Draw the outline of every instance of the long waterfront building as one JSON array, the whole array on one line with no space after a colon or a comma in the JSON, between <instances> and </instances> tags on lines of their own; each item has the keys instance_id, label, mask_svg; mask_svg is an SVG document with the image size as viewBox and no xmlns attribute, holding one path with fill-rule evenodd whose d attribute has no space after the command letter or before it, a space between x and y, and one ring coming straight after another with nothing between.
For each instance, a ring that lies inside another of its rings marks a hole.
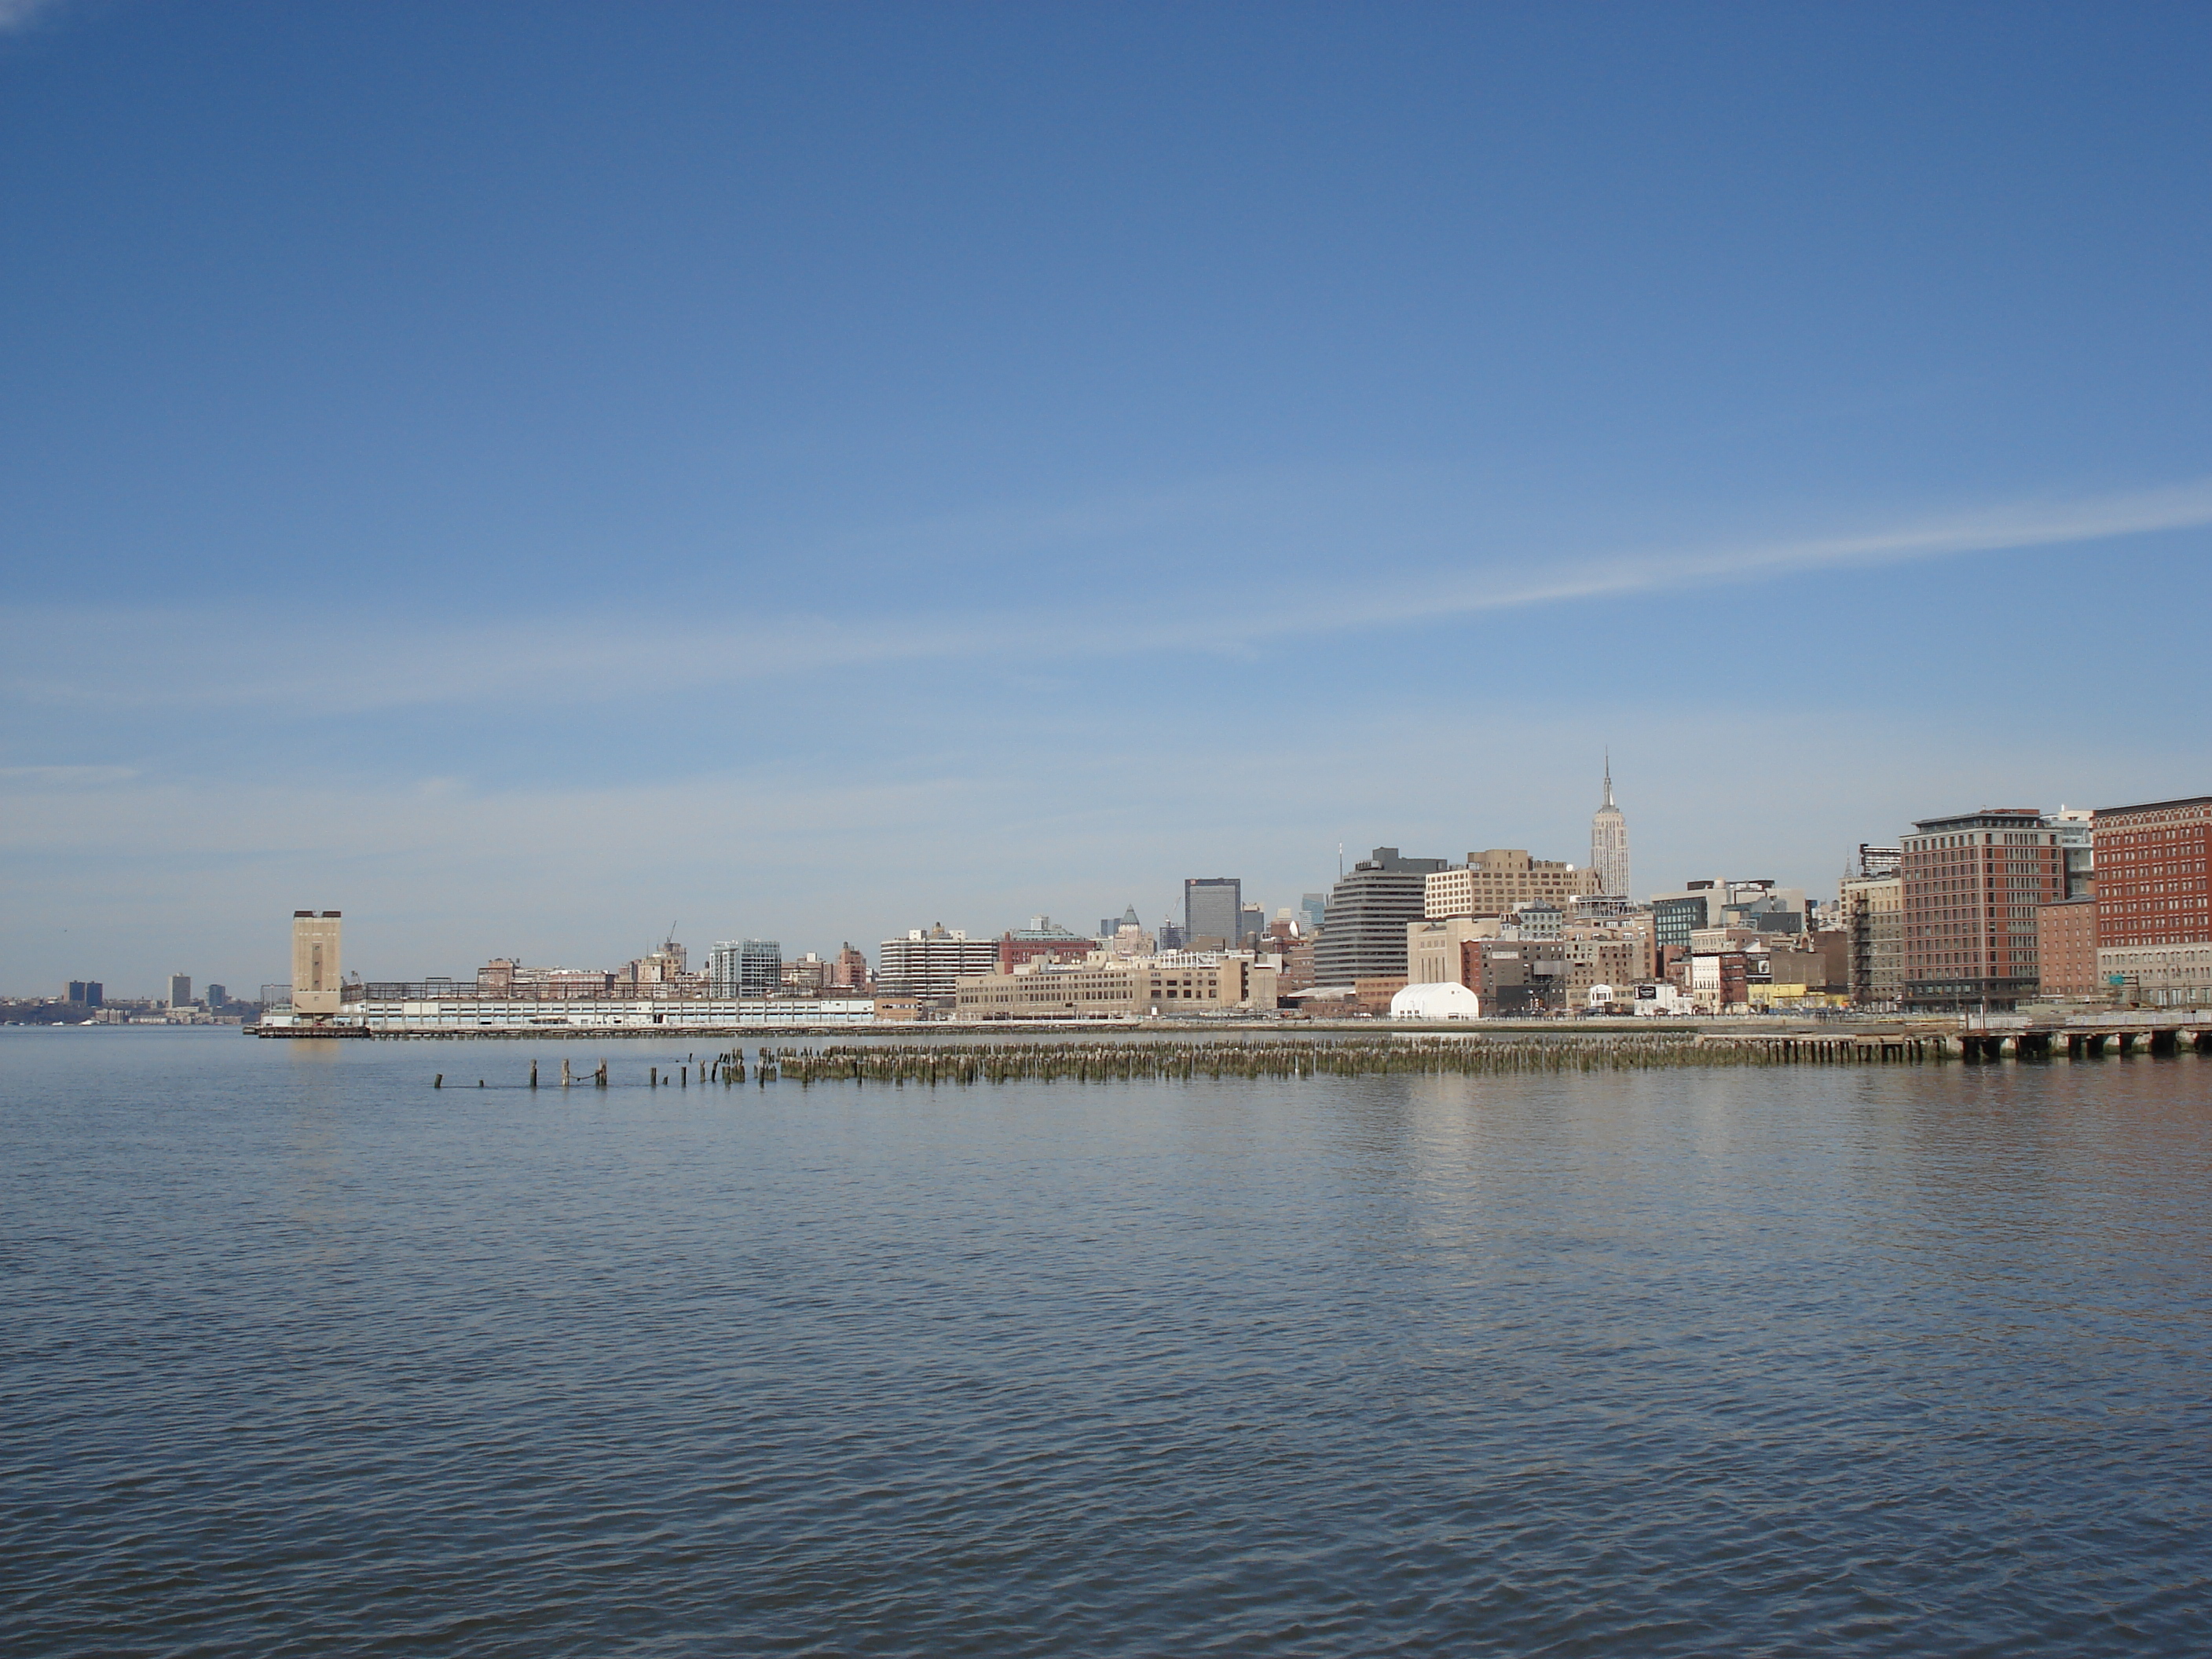
<instances>
[{"instance_id":1,"label":"long waterfront building","mask_svg":"<svg viewBox=\"0 0 2212 1659\"><path fill-rule=\"evenodd\" d=\"M1218 1014L1233 1011L1272 1011L1277 1005L1277 970L1249 956L1200 951L1115 961L1101 953L1079 963L1034 962L1018 971L992 973L962 981L957 994L956 1018L964 1020L1128 1018L1162 1015Z\"/></svg>"},{"instance_id":2,"label":"long waterfront building","mask_svg":"<svg viewBox=\"0 0 2212 1659\"><path fill-rule=\"evenodd\" d=\"M550 1036L595 1032L658 1031L708 1034L720 1031L866 1024L876 1018L872 998L742 998L663 987L630 988L595 994L479 990L449 981L360 983L343 988L337 1011L319 1019L288 1004L264 1011L260 1025L272 1032L319 1023L386 1036L542 1031Z\"/></svg>"}]
</instances>

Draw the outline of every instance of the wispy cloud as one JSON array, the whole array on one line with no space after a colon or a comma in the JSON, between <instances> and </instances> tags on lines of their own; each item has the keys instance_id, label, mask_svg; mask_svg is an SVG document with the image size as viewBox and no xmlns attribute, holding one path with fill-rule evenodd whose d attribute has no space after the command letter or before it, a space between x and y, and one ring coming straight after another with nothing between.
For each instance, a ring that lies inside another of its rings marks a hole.
<instances>
[{"instance_id":1,"label":"wispy cloud","mask_svg":"<svg viewBox=\"0 0 2212 1659\"><path fill-rule=\"evenodd\" d=\"M62 0L0 0L0 33L15 32L26 28L42 15L59 9Z\"/></svg>"},{"instance_id":2,"label":"wispy cloud","mask_svg":"<svg viewBox=\"0 0 2212 1659\"><path fill-rule=\"evenodd\" d=\"M2212 525L2212 478L2160 489L2079 500L2016 503L1919 520L1873 532L1744 544L1728 547L1660 550L1553 562L1520 581L1426 571L1419 582L1350 603L1336 595L1309 608L1274 612L1252 630L1256 635L1333 630L1628 595L1692 584L1716 585L1856 567L1878 567L1963 556L2078 544Z\"/></svg>"},{"instance_id":3,"label":"wispy cloud","mask_svg":"<svg viewBox=\"0 0 2212 1659\"><path fill-rule=\"evenodd\" d=\"M187 696L198 704L301 714L474 703L549 706L605 699L613 687L674 690L989 653L1012 638L1051 638L1054 659L1124 658L1153 652L1253 649L1282 639L1376 629L1655 592L2069 544L2212 525L2212 478L2155 490L2077 499L2013 502L1854 533L1565 554L1490 545L1462 559L1402 560L1385 525L1372 548L1349 548L1296 582L1277 581L1267 602L1239 591L1224 605L1083 605L1083 628L1068 630L1066 609L1000 609L951 597L938 610L900 616L744 613L684 620L564 615L532 621L400 626L386 618L293 630L282 615L19 611L8 628L6 695L25 702L129 708ZM1036 534L1060 534L1073 515L1055 512L1039 520ZM1327 573L1358 568L1356 583ZM1194 510L1218 517L1218 501Z\"/></svg>"},{"instance_id":4,"label":"wispy cloud","mask_svg":"<svg viewBox=\"0 0 2212 1659\"><path fill-rule=\"evenodd\" d=\"M58 765L0 766L0 784L20 789L76 789L125 782L138 775L135 769L114 765Z\"/></svg>"}]
</instances>

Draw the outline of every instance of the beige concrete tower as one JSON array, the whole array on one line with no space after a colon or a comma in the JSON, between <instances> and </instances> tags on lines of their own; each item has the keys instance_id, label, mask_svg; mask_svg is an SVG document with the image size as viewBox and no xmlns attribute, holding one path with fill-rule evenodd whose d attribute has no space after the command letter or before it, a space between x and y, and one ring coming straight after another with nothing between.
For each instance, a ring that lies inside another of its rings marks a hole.
<instances>
[{"instance_id":1,"label":"beige concrete tower","mask_svg":"<svg viewBox=\"0 0 2212 1659\"><path fill-rule=\"evenodd\" d=\"M292 968L292 1006L296 1015L327 1016L337 1013L340 1006L340 912L301 910L294 913Z\"/></svg>"}]
</instances>

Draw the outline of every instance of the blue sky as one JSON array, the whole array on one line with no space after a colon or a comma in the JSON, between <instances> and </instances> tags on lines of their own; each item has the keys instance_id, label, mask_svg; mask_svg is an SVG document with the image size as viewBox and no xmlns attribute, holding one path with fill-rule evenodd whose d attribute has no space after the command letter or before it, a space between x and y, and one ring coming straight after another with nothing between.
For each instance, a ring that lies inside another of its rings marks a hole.
<instances>
[{"instance_id":1,"label":"blue sky","mask_svg":"<svg viewBox=\"0 0 2212 1659\"><path fill-rule=\"evenodd\" d=\"M495 952L582 966L619 962L658 938L778 937L793 954L940 921L972 930L1170 907L1186 874L1238 874L1272 908L1332 878L1338 843L1445 856L1503 844L1581 861L1608 744L1644 891L1718 872L1832 887L1848 849L1930 813L1981 805L2107 804L2212 789L2203 619L2212 610L2209 12L2200 6L289 5L0 0L0 665L1 992L33 994L86 975L131 994L175 969L242 986L281 975L290 909L344 908L349 964L374 976L465 971Z\"/></svg>"}]
</instances>

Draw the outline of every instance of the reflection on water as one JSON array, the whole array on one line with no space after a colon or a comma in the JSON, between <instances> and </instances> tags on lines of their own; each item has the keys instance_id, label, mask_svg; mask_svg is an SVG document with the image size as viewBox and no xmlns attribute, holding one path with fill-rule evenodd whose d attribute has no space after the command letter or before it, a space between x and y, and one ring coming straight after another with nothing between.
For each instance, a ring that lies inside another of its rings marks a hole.
<instances>
[{"instance_id":1,"label":"reflection on water","mask_svg":"<svg viewBox=\"0 0 2212 1659\"><path fill-rule=\"evenodd\" d=\"M2212 1066L2192 1060L2097 1065L926 1089L634 1087L683 1046L615 1048L616 1088L524 1091L516 1044L256 1044L222 1032L0 1035L0 1283L6 1285L0 1636L9 1652L668 1653L2184 1652L2205 1648L2206 1185L2212 1166Z\"/></svg>"}]
</instances>

